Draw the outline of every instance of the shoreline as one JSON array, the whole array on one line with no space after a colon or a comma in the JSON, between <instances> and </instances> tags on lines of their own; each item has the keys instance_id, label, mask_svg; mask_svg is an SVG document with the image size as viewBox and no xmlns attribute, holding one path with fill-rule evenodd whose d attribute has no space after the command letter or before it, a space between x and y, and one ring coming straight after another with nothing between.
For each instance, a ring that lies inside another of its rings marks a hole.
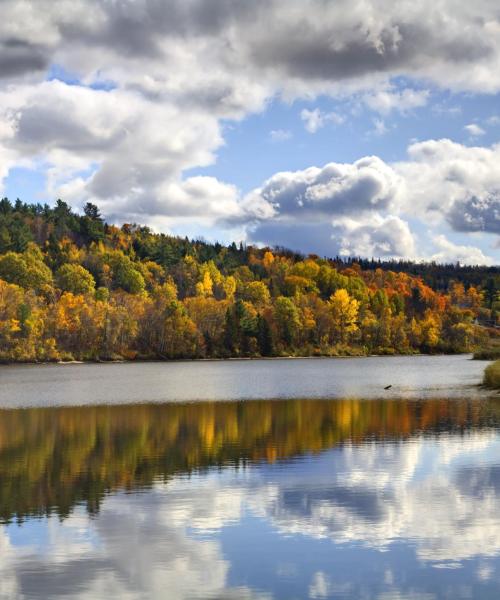
<instances>
[{"instance_id":1,"label":"shoreline","mask_svg":"<svg viewBox=\"0 0 500 600\"><path fill-rule=\"evenodd\" d=\"M98 359L59 361L0 361L0 367L7 366L25 365L40 366L44 365L63 366L68 365L133 364L151 363L212 362L266 361L304 360L355 359L384 358L393 358L410 357L414 358L423 357L454 356L471 356L470 360L479 360L473 358L473 352L468 352L464 353L441 353L383 354L349 355L328 356L330 355L307 356L309 355L299 356L245 357L232 357L224 358L220 357L198 358L177 358L173 359L167 358L146 358L124 359ZM483 362L491 362L486 358Z\"/></svg>"}]
</instances>

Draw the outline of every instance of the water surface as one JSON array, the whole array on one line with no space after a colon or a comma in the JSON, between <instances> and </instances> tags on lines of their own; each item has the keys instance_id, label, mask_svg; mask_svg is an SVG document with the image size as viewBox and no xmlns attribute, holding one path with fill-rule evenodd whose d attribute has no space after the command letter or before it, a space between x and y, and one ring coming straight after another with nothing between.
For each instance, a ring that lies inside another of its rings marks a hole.
<instances>
[{"instance_id":1,"label":"water surface","mask_svg":"<svg viewBox=\"0 0 500 600\"><path fill-rule=\"evenodd\" d=\"M171 365L76 365L57 367L8 367L0 371L0 558L0 599L13 599L259 599L328 598L394 600L484 598L498 599L500 592L500 402L495 396L473 392L484 364L461 357L418 358L415 362L394 358L360 361L254 361ZM136 396L140 367L145 367L144 396ZM269 392L272 380L275 384L269 399L230 400ZM350 390L349 398L327 396L330 390ZM379 391L385 381L393 382L397 391ZM95 405L95 394L102 398L107 390L107 405ZM300 386L296 398L284 395L293 385ZM175 397L172 390L180 388L184 377L185 396ZM424 385L431 380L440 393L433 395ZM353 389L368 389L371 380L373 388L356 398ZM343 380L342 368L350 377L358 373L356 382ZM120 373L113 393L110 373ZM45 396L52 385L54 397ZM192 401L200 393L204 402Z\"/></svg>"},{"instance_id":2,"label":"water surface","mask_svg":"<svg viewBox=\"0 0 500 600\"><path fill-rule=\"evenodd\" d=\"M420 398L424 397L478 395L477 384L481 379L485 365L484 361L473 361L469 355L448 356L379 357L361 358L205 361L89 364L0 366L0 406L34 406L216 400L241 400L263 398L360 398L387 397L384 386L391 385L391 396Z\"/></svg>"}]
</instances>

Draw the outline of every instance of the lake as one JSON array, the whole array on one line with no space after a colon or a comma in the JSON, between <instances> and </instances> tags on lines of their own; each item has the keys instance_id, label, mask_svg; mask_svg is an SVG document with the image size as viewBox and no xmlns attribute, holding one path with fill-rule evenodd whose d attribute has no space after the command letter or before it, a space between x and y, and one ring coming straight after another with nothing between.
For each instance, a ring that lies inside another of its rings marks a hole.
<instances>
[{"instance_id":1,"label":"lake","mask_svg":"<svg viewBox=\"0 0 500 600\"><path fill-rule=\"evenodd\" d=\"M0 366L0 599L227 599L242 600L341 599L414 600L477 598L496 600L500 594L500 397L477 388L486 363L463 356L354 358L111 364Z\"/></svg>"}]
</instances>

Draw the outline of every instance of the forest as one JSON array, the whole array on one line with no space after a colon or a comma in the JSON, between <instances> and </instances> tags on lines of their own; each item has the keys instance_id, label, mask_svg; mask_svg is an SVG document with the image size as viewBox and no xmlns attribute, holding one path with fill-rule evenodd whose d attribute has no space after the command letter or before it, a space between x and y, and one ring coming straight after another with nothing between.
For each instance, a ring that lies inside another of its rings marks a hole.
<instances>
[{"instance_id":1,"label":"forest","mask_svg":"<svg viewBox=\"0 0 500 600\"><path fill-rule=\"evenodd\" d=\"M498 333L500 310L500 267L474 267L322 257L314 255L304 256L285 249L214 243L154 233L150 228L134 224L107 225L96 206L89 202L80 215L59 199L54 206L0 200L0 361L11 362L301 356L320 356L468 352L485 343L485 339Z\"/></svg>"}]
</instances>

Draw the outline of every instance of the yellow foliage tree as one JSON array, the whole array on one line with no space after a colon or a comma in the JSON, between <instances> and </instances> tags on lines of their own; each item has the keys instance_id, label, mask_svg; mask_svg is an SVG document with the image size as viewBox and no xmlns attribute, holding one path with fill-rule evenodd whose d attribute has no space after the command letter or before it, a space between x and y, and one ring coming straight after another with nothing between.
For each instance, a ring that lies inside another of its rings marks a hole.
<instances>
[{"instance_id":1,"label":"yellow foliage tree","mask_svg":"<svg viewBox=\"0 0 500 600\"><path fill-rule=\"evenodd\" d=\"M349 293L344 289L338 289L330 298L330 308L333 319L333 325L338 331L338 337L342 343L346 343L350 335L358 330L357 320L359 308L359 302L355 299L350 297Z\"/></svg>"},{"instance_id":2,"label":"yellow foliage tree","mask_svg":"<svg viewBox=\"0 0 500 600\"><path fill-rule=\"evenodd\" d=\"M197 296L204 297L211 297L213 294L213 281L209 271L208 270L203 273L202 278L196 285L196 290Z\"/></svg>"}]
</instances>

